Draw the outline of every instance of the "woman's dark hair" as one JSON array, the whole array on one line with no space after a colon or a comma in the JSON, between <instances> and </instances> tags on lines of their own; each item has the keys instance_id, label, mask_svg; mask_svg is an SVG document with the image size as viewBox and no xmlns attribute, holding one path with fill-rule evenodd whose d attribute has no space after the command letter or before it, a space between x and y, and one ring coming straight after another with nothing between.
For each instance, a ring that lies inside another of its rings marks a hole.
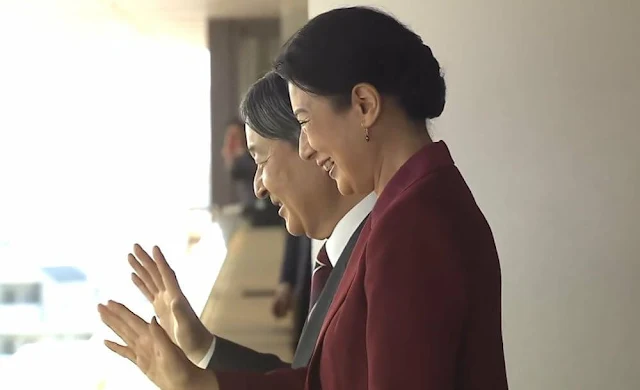
<instances>
[{"instance_id":1,"label":"woman's dark hair","mask_svg":"<svg viewBox=\"0 0 640 390\"><path fill-rule=\"evenodd\" d=\"M269 72L250 87L240 105L240 114L243 121L258 134L264 138L288 141L297 147L300 133L300 124L292 112L288 89L287 82L274 72Z\"/></svg>"},{"instance_id":2,"label":"woman's dark hair","mask_svg":"<svg viewBox=\"0 0 640 390\"><path fill-rule=\"evenodd\" d=\"M351 105L352 88L359 83L371 83L381 95L395 98L410 118L416 121L435 118L444 111L446 86L439 64L429 47L423 43L420 37L391 16L378 10L366 7L352 7L332 10L315 17L299 30L285 45L274 66L277 73L283 78L309 93L330 98L338 110Z\"/></svg>"}]
</instances>

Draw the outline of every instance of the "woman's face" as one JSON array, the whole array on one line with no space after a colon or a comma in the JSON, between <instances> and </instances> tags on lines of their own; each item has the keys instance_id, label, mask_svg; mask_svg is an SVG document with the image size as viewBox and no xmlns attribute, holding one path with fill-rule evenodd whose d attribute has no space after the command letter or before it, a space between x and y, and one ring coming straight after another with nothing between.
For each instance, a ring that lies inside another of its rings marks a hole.
<instances>
[{"instance_id":1,"label":"woman's face","mask_svg":"<svg viewBox=\"0 0 640 390\"><path fill-rule=\"evenodd\" d=\"M329 173L330 177L336 181L339 190L344 196L356 193L368 194L373 190L373 172L371 162L372 145L365 140L365 131L360 110L354 107L339 111L334 107L329 99L307 93L296 86L290 83L289 88L291 102L294 113L301 125L301 132L299 146L300 157L306 160L313 160Z\"/></svg>"}]
</instances>

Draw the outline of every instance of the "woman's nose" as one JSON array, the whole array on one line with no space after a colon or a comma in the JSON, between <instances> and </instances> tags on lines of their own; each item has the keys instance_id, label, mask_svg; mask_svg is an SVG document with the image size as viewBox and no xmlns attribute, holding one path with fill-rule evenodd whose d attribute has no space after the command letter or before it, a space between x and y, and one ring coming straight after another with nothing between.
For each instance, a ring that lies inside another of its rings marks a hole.
<instances>
[{"instance_id":1,"label":"woman's nose","mask_svg":"<svg viewBox=\"0 0 640 390\"><path fill-rule=\"evenodd\" d=\"M312 149L308 141L307 134L303 131L301 131L299 139L299 153L300 157L304 160L310 160L315 153L315 150Z\"/></svg>"}]
</instances>

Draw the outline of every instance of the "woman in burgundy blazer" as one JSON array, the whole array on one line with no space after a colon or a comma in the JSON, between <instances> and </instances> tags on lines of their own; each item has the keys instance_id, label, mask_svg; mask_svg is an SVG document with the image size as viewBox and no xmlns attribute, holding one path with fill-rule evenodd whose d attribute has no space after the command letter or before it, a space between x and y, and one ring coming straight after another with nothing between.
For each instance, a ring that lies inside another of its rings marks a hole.
<instances>
[{"instance_id":1,"label":"woman in burgundy blazer","mask_svg":"<svg viewBox=\"0 0 640 390\"><path fill-rule=\"evenodd\" d=\"M201 371L185 362L155 322L148 326L155 355L137 357L138 365L161 389L282 390L395 390L416 389L439 390L506 390L507 384L501 329L501 281L499 261L491 230L443 142L432 142L425 123L441 115L445 104L445 84L438 62L420 37L388 15L372 9L357 7L332 10L311 20L288 42L276 63L276 71L288 82L292 108L302 127L300 157L314 160L335 179L342 194L377 192L379 199L361 234L324 323L310 366L297 370L287 369L265 374Z\"/></svg>"}]
</instances>

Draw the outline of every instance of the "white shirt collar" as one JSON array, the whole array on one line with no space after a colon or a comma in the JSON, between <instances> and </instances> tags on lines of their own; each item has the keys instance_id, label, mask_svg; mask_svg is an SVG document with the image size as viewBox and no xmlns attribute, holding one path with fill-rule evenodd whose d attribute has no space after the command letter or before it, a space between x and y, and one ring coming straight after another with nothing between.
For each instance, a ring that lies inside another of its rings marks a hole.
<instances>
[{"instance_id":1,"label":"white shirt collar","mask_svg":"<svg viewBox=\"0 0 640 390\"><path fill-rule=\"evenodd\" d=\"M375 193L371 193L363 199L343 216L343 217L336 225L331 235L326 241L326 249L330 262L335 266L347 244L354 233L360 225L369 214L375 204L377 197Z\"/></svg>"}]
</instances>

